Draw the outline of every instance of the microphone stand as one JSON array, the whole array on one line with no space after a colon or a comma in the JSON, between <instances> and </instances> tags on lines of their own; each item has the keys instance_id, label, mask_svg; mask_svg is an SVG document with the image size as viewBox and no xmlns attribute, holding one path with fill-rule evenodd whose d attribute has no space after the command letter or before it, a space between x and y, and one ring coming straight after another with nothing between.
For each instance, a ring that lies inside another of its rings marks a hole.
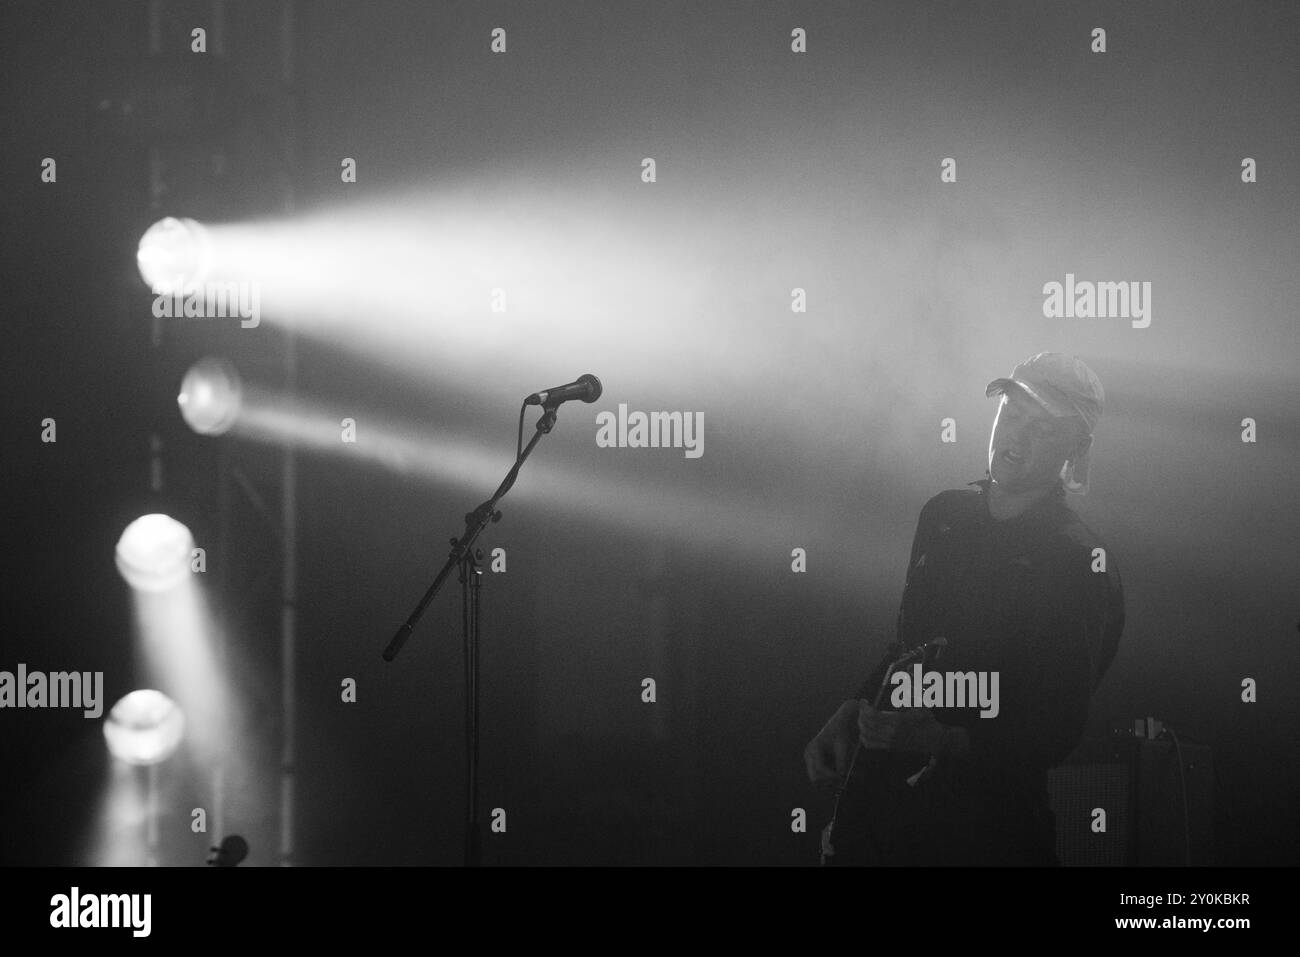
<instances>
[{"instance_id":1,"label":"microphone stand","mask_svg":"<svg viewBox=\"0 0 1300 957\"><path fill-rule=\"evenodd\" d=\"M465 517L465 531L459 539L453 537L448 558L412 612L390 640L383 653L384 660L392 661L413 632L413 628L454 568L458 568L462 594L462 629L465 665L466 816L464 840L464 863L468 868L481 864L480 831L478 809L479 740L478 677L478 652L481 570L473 548L475 541L488 524L500 521L502 513L496 509L496 504L514 485L522 465L542 436L549 433L555 425L558 402L542 404L543 413L536 425L535 433L493 495Z\"/></svg>"}]
</instances>

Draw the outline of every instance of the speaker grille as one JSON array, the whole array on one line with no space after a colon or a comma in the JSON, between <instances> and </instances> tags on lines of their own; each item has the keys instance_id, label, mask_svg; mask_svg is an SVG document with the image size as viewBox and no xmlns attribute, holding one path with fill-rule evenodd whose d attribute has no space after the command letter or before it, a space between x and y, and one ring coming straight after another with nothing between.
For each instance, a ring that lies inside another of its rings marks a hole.
<instances>
[{"instance_id":1,"label":"speaker grille","mask_svg":"<svg viewBox=\"0 0 1300 957\"><path fill-rule=\"evenodd\" d=\"M1051 805L1056 821L1056 850L1062 866L1122 866L1132 863L1129 854L1132 823L1129 767L1125 764L1064 765L1048 771L1048 788ZM1105 832L1093 832L1094 812L1097 807L1105 811Z\"/></svg>"}]
</instances>

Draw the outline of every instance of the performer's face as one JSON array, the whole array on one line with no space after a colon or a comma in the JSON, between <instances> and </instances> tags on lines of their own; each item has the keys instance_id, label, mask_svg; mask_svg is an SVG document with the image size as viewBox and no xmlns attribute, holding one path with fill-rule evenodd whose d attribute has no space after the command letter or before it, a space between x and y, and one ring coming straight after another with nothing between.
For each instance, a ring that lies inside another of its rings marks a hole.
<instances>
[{"instance_id":1,"label":"performer's face","mask_svg":"<svg viewBox=\"0 0 1300 957\"><path fill-rule=\"evenodd\" d=\"M992 480L1010 492L1024 492L1050 485L1057 479L1066 460L1078 449L1082 437L1077 424L1070 420L1054 417L1034 401L1014 387L1002 396L992 429L989 447L989 472Z\"/></svg>"}]
</instances>

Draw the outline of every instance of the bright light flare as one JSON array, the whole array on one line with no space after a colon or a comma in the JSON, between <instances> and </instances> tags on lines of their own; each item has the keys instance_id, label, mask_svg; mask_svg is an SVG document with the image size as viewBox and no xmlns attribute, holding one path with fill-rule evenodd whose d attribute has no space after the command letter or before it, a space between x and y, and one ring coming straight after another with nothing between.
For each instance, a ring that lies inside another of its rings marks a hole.
<instances>
[{"instance_id":1,"label":"bright light flare","mask_svg":"<svg viewBox=\"0 0 1300 957\"><path fill-rule=\"evenodd\" d=\"M188 285L204 281L212 270L212 245L207 229L192 219L168 217L151 226L141 237L137 254L137 262L141 276L155 294L170 295L182 290Z\"/></svg>"},{"instance_id":2,"label":"bright light flare","mask_svg":"<svg viewBox=\"0 0 1300 957\"><path fill-rule=\"evenodd\" d=\"M178 705L160 691L145 689L131 692L115 704L104 723L103 730L109 751L115 757L131 765L146 766L162 763L178 749L184 733L184 716Z\"/></svg>"},{"instance_id":3,"label":"bright light flare","mask_svg":"<svg viewBox=\"0 0 1300 957\"><path fill-rule=\"evenodd\" d=\"M236 369L228 360L216 357L205 357L194 364L185 375L177 399L183 418L196 433L207 435L221 435L228 431L238 417L242 401L242 382Z\"/></svg>"},{"instance_id":4,"label":"bright light flare","mask_svg":"<svg viewBox=\"0 0 1300 957\"><path fill-rule=\"evenodd\" d=\"M123 577L132 588L148 592L164 592L176 587L190 575L192 550L195 546L193 536L186 526L165 514L153 513L140 517L126 527L116 546L116 564Z\"/></svg>"}]
</instances>

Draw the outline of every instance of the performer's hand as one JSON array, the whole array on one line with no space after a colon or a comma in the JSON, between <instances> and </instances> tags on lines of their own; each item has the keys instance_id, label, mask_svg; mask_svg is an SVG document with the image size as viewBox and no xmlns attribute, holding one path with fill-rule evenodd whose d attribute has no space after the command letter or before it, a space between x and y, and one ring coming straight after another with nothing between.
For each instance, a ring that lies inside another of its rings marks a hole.
<instances>
[{"instance_id":1,"label":"performer's hand","mask_svg":"<svg viewBox=\"0 0 1300 957\"><path fill-rule=\"evenodd\" d=\"M858 701L850 700L843 703L812 741L806 746L804 754L807 772L813 784L842 780L847 774L850 757L857 734Z\"/></svg>"},{"instance_id":2,"label":"performer's hand","mask_svg":"<svg viewBox=\"0 0 1300 957\"><path fill-rule=\"evenodd\" d=\"M857 723L862 746L867 749L918 752L935 755L941 750L946 729L933 716L930 710L923 708L906 709L896 712L876 711L867 700L862 700L860 704Z\"/></svg>"}]
</instances>

